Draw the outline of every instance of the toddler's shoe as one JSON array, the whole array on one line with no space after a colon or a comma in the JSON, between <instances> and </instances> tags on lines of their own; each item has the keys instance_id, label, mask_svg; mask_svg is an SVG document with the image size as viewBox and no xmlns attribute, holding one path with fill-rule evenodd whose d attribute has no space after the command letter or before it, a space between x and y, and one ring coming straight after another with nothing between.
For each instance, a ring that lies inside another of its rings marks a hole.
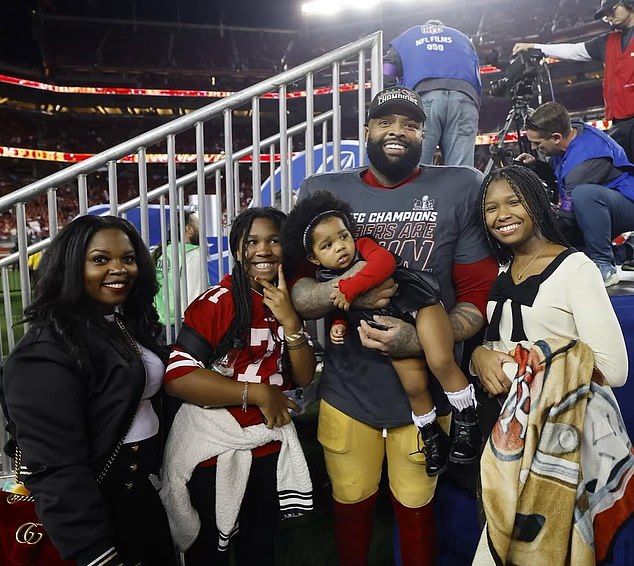
<instances>
[{"instance_id":1,"label":"toddler's shoe","mask_svg":"<svg viewBox=\"0 0 634 566\"><path fill-rule=\"evenodd\" d=\"M421 438L424 444L420 450L426 457L426 474L431 477L436 476L444 472L448 466L448 457L450 445L450 441L448 436L444 431L436 419L434 422L419 428Z\"/></svg>"},{"instance_id":2,"label":"toddler's shoe","mask_svg":"<svg viewBox=\"0 0 634 566\"><path fill-rule=\"evenodd\" d=\"M449 460L454 463L463 464L471 463L477 460L479 456L482 440L482 436L478 424L478 419L475 407L469 407L460 411L454 409L451 436L451 449L449 453Z\"/></svg>"}]
</instances>

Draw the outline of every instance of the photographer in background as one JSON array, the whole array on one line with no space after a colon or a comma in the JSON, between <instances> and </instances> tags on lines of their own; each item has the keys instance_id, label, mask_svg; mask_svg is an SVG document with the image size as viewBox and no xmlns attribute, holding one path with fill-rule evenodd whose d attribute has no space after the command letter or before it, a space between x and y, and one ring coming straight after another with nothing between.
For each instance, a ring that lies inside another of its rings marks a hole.
<instances>
[{"instance_id":1,"label":"photographer in background","mask_svg":"<svg viewBox=\"0 0 634 566\"><path fill-rule=\"evenodd\" d=\"M458 30L445 26L439 20L429 20L423 25L414 26L392 40L384 60L384 83L386 88L395 85L404 86L416 92L421 96L426 117L424 138L421 159L422 164L432 164L437 146L441 148L444 165L474 165L474 150L478 124L481 87L478 56L469 38Z\"/></svg>"},{"instance_id":2,"label":"photographer in background","mask_svg":"<svg viewBox=\"0 0 634 566\"><path fill-rule=\"evenodd\" d=\"M563 229L573 244L578 232L584 239L586 253L600 269L606 287L618 283L619 279L613 255L611 241L617 234L634 229L634 165L629 162L621 146L603 132L582 122L571 122L567 109L557 102L547 102L536 109L526 120L526 134L533 149L549 157L559 186L559 215ZM515 160L529 166L536 165L535 156L523 152Z\"/></svg>"},{"instance_id":3,"label":"photographer in background","mask_svg":"<svg viewBox=\"0 0 634 566\"><path fill-rule=\"evenodd\" d=\"M513 54L532 48L538 48L547 56L566 60L585 61L595 60L604 63L603 92L606 118L613 121L609 133L624 149L629 160L634 162L634 40L634 2L626 2L610 0L602 0L601 8L595 15L595 19L602 19L610 25L611 30L607 33L582 43L543 44L537 43L517 43L513 48Z\"/></svg>"}]
</instances>

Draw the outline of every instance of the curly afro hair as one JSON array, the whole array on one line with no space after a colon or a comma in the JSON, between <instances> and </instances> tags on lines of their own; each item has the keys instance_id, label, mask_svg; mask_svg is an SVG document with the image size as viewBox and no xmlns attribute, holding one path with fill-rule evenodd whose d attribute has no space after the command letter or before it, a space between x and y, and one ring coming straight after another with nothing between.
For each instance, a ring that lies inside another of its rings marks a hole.
<instances>
[{"instance_id":1,"label":"curly afro hair","mask_svg":"<svg viewBox=\"0 0 634 566\"><path fill-rule=\"evenodd\" d=\"M349 204L338 198L332 193L326 190L320 190L299 201L289 214L282 228L281 235L281 240L286 263L303 261L312 251L313 242L312 235L316 226L325 219L332 217L340 217L347 228L354 234L355 224L352 209Z\"/></svg>"}]
</instances>

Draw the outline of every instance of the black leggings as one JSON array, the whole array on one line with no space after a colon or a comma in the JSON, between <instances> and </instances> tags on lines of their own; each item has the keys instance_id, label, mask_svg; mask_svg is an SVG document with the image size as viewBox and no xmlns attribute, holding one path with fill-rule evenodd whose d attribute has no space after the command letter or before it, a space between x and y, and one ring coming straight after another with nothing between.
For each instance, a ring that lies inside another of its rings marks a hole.
<instances>
[{"instance_id":1,"label":"black leggings","mask_svg":"<svg viewBox=\"0 0 634 566\"><path fill-rule=\"evenodd\" d=\"M274 566L274 539L279 520L279 501L276 484L276 474L278 453L253 459L244 497L239 514L239 532L231 539L230 547L234 549L236 566ZM188 485L192 504L200 516L201 528L197 539L185 554L185 566L228 566L230 550L222 551L217 550L219 535L216 525L215 512L215 500L216 466L195 468Z\"/></svg>"}]
</instances>

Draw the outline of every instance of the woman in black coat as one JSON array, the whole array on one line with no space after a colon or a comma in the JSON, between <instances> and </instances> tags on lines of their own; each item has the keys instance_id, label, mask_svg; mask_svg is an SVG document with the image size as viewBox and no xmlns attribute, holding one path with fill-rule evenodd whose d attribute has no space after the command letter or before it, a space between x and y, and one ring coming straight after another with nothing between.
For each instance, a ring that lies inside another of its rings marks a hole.
<instances>
[{"instance_id":1,"label":"woman in black coat","mask_svg":"<svg viewBox=\"0 0 634 566\"><path fill-rule=\"evenodd\" d=\"M154 267L147 249L133 225L117 217L82 216L69 224L54 238L39 267L31 304L25 311L25 319L31 327L11 353L4 366L1 393L10 432L22 453L23 481L34 497L39 519L63 558L76 560L79 565L176 565L166 514L148 476L157 471L161 447L158 413L154 406L159 394L163 371L163 354L154 340L161 329L152 302L157 288Z\"/></svg>"}]
</instances>

